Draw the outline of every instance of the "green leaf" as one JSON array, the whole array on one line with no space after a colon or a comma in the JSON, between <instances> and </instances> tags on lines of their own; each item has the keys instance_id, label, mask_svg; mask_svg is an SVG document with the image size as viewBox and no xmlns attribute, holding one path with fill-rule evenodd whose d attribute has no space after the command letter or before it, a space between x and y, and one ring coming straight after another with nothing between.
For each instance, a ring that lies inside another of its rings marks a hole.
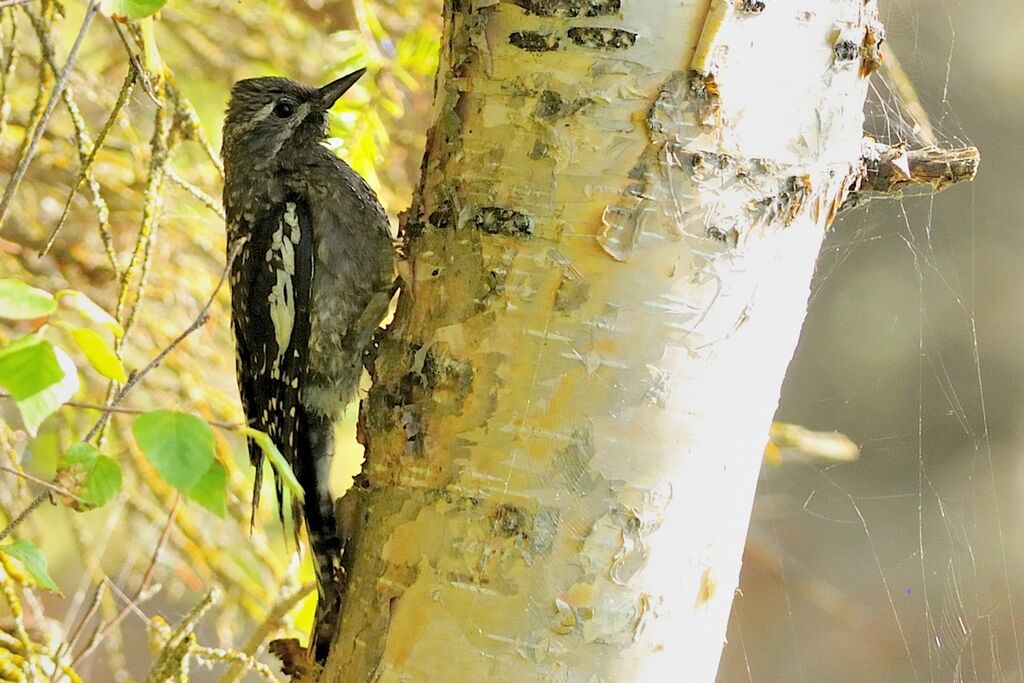
<instances>
[{"instance_id":1,"label":"green leaf","mask_svg":"<svg viewBox=\"0 0 1024 683\"><path fill-rule=\"evenodd\" d=\"M199 481L188 491L188 496L193 500L212 512L219 517L223 518L226 513L227 481L227 471L219 461L214 460L211 466Z\"/></svg>"},{"instance_id":2,"label":"green leaf","mask_svg":"<svg viewBox=\"0 0 1024 683\"><path fill-rule=\"evenodd\" d=\"M53 295L43 290L35 288L19 280L13 279L0 279L0 318L15 319L33 319L48 316L56 310L57 305Z\"/></svg>"},{"instance_id":3,"label":"green leaf","mask_svg":"<svg viewBox=\"0 0 1024 683\"><path fill-rule=\"evenodd\" d=\"M91 465L99 455L99 451L91 444L87 442L76 442L67 448L60 460L60 466L67 464L82 464Z\"/></svg>"},{"instance_id":4,"label":"green leaf","mask_svg":"<svg viewBox=\"0 0 1024 683\"><path fill-rule=\"evenodd\" d=\"M17 540L0 547L0 551L22 563L28 573L39 586L52 592L60 594L60 590L49 574L47 560L38 547L26 540Z\"/></svg>"},{"instance_id":5,"label":"green leaf","mask_svg":"<svg viewBox=\"0 0 1024 683\"><path fill-rule=\"evenodd\" d=\"M67 305L91 322L108 328L118 338L123 337L123 329L116 319L82 292L71 290L61 290L55 295L61 304Z\"/></svg>"},{"instance_id":6,"label":"green leaf","mask_svg":"<svg viewBox=\"0 0 1024 683\"><path fill-rule=\"evenodd\" d=\"M274 469L294 498L301 502L304 498L304 493L291 468L277 447L266 433L249 427L240 427L237 432L250 438L259 446L270 462Z\"/></svg>"},{"instance_id":7,"label":"green leaf","mask_svg":"<svg viewBox=\"0 0 1024 683\"><path fill-rule=\"evenodd\" d=\"M117 17L125 17L131 19L141 19L152 15L159 11L167 2L167 0L102 0L100 6L102 12L108 16Z\"/></svg>"},{"instance_id":8,"label":"green leaf","mask_svg":"<svg viewBox=\"0 0 1024 683\"><path fill-rule=\"evenodd\" d=\"M143 454L167 482L182 493L188 493L200 480L210 467L214 459L214 434L209 425L199 417L176 411L158 410L142 414L132 423L132 430L136 443Z\"/></svg>"},{"instance_id":9,"label":"green leaf","mask_svg":"<svg viewBox=\"0 0 1024 683\"><path fill-rule=\"evenodd\" d=\"M38 334L31 334L16 339L0 349L0 384L17 400L27 398L60 381L65 375L58 361L53 346Z\"/></svg>"},{"instance_id":10,"label":"green leaf","mask_svg":"<svg viewBox=\"0 0 1024 683\"><path fill-rule=\"evenodd\" d=\"M122 485L122 469L115 460L99 453L95 447L85 442L81 442L71 445L61 457L56 477L57 483L87 503L86 509L104 506L116 496ZM72 499L64 501L76 510L83 509L79 501Z\"/></svg>"},{"instance_id":11,"label":"green leaf","mask_svg":"<svg viewBox=\"0 0 1024 683\"><path fill-rule=\"evenodd\" d=\"M71 358L61 348L51 347L53 353L62 374L60 380L29 396L16 401L26 430L32 437L36 436L39 426L51 415L55 412L77 392L80 385L77 370Z\"/></svg>"},{"instance_id":12,"label":"green leaf","mask_svg":"<svg viewBox=\"0 0 1024 683\"><path fill-rule=\"evenodd\" d=\"M122 483L122 469L118 462L105 455L97 456L96 462L87 479L83 490L79 495L88 502L98 507L102 507L111 501L119 493Z\"/></svg>"},{"instance_id":13,"label":"green leaf","mask_svg":"<svg viewBox=\"0 0 1024 683\"><path fill-rule=\"evenodd\" d=\"M127 381L127 376L121 360L115 353L102 334L94 330L83 328L72 328L70 333L75 343L82 351L93 368L103 376L123 383Z\"/></svg>"}]
</instances>

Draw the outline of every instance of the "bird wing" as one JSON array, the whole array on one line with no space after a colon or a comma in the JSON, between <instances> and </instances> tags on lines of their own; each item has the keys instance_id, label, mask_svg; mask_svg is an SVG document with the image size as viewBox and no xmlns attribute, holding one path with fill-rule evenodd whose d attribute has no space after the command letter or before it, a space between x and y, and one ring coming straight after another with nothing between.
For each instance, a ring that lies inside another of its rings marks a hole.
<instances>
[{"instance_id":1,"label":"bird wing","mask_svg":"<svg viewBox=\"0 0 1024 683\"><path fill-rule=\"evenodd\" d=\"M269 435L288 463L294 466L297 447L296 434L300 417L299 396L307 366L310 332L310 295L313 272L314 245L308 205L301 196L291 195L271 209L258 214L246 224L231 232L250 236L232 267L232 320L236 343L236 369L243 408L248 425ZM250 460L256 470L253 498L253 519L258 506L262 479L263 453L251 438L248 444ZM283 519L283 492L281 478L274 473L280 515Z\"/></svg>"}]
</instances>

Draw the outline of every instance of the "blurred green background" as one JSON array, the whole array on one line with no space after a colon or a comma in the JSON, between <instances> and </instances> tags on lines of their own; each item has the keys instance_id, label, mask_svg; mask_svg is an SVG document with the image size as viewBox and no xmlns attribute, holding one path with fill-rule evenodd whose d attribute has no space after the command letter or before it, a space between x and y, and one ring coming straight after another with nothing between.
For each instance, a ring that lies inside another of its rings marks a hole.
<instances>
[{"instance_id":1,"label":"blurred green background","mask_svg":"<svg viewBox=\"0 0 1024 683\"><path fill-rule=\"evenodd\" d=\"M330 144L376 187L392 218L408 204L417 177L430 110L440 28L440 1L280 0L241 3L230 0L173 0L153 19L121 24L123 42L109 16L98 16L85 36L67 90L92 140L110 115L129 70L129 53L145 67L91 167L103 205L98 209L88 182L81 187L48 256L39 255L58 220L80 167L77 147L82 144L66 102L56 108L0 232L0 274L52 292L71 286L86 293L129 328L122 346L125 367L139 370L194 320L215 288L224 264L224 226L220 215L220 175L216 161L223 111L233 81L259 75L285 75L317 86L365 65L370 70L333 110ZM133 414L117 414L105 434L102 448L125 466L121 497L100 510L78 513L44 504L15 533L41 546L64 597L22 589L27 637L42 648L73 639L64 656L86 681L144 680L168 640L158 614L173 627L214 587L222 591L217 605L204 616L196 632L198 646L261 653L270 636L306 637L312 616L311 569L307 558L297 567L291 531L280 528L270 482L265 482L260 520L250 537L248 509L252 476L240 437L226 429L215 430L218 457L228 470L226 513L221 519L190 501L175 504L176 495L140 453L130 435ZM0 10L0 72L8 74L0 87L0 186L6 186L22 153L23 142L56 80L41 59L51 44L61 66L81 24L86 2L33 2ZM218 296L206 322L167 357L121 405L131 409L177 409L227 424L240 422L226 287ZM0 463L46 479L52 478L60 452L84 435L100 413L80 407L67 407L45 422L36 439L23 432L12 400L0 400ZM74 399L91 404L104 403L108 385L53 325L46 333L79 364L82 386ZM0 490L0 516L6 525L40 489L6 472ZM347 413L336 477L340 488L362 457L355 439L355 408ZM139 587L164 529L170 529L142 604L114 628L108 628ZM196 650L191 680L232 680L222 654L211 670L196 665L219 657ZM34 330L39 321L5 322L0 325L0 343ZM18 631L9 606L0 601L0 630ZM105 633L98 648L89 648L96 631ZM11 653L0 642L0 664Z\"/></svg>"},{"instance_id":2,"label":"blurred green background","mask_svg":"<svg viewBox=\"0 0 1024 683\"><path fill-rule=\"evenodd\" d=\"M781 399L779 420L846 433L862 448L854 463L789 462L765 466L720 676L722 682L1009 681L1023 677L1013 615L1024 613L1019 460L1024 364L1019 348L1024 328L1024 193L1021 187L1024 7L1012 2L882 0L891 44L914 82L942 145L976 144L984 157L978 181L935 197L873 203L843 217L831 230L817 271L810 314ZM238 78L279 73L316 85L365 64L371 71L335 110L332 145L377 188L393 219L407 206L417 177L431 103L441 0L171 0L154 25L157 48L181 100L154 93L170 111L195 112L203 135L176 145L169 158L152 239L138 243L158 107L138 83L92 168L109 214L109 235L121 269L137 247L152 260L141 298L137 273L124 288L124 315L141 302L123 354L128 368L141 367L194 319L221 274L224 247L218 170L204 149L217 150L222 112L230 84ZM176 623L215 585L227 591L196 632L204 646L253 650L252 635L301 635L310 618L308 563L296 572L272 504L266 504L251 540L248 531L249 471L238 436L218 430L218 453L229 471L228 512L221 520L193 504L181 504L155 573L157 590L141 609ZM74 633L104 576L130 595L149 563L175 498L132 445L129 416L114 417L104 452L122 454L126 468L123 495L103 510L80 514L47 504L18 531L42 545L65 597L25 592L26 625L34 641L53 642ZM72 120L63 105L56 110L0 235L0 273L51 290L74 285L114 312L122 285L104 248L91 192L83 186L49 256L39 257L79 170ZM225 291L207 321L124 404L135 408L174 407L217 421L239 421ZM22 8L0 10L1 67L16 49L0 127L0 183L7 185L35 102L40 70L40 39ZM90 30L68 84L94 138L115 102L129 66L126 51L108 19L100 17ZM0 400L0 462L52 477L57 456L96 419L96 411L65 407L33 440L20 430L12 407ZM76 667L87 682L144 679L154 657L149 635L160 630L133 613ZM876 79L868 119L868 131L889 143L915 137L884 80ZM61 64L82 19L82 3L71 2L47 24ZM39 489L3 473L0 514L9 521ZM109 588L71 651L83 651L100 619L112 619L126 602ZM108 388L103 378L84 368L78 400L101 404ZM348 469L358 462L352 409L345 436ZM224 666L193 668L192 681L219 680ZM0 325L0 342L24 333L31 324ZM11 629L9 614L0 606L0 628Z\"/></svg>"}]
</instances>

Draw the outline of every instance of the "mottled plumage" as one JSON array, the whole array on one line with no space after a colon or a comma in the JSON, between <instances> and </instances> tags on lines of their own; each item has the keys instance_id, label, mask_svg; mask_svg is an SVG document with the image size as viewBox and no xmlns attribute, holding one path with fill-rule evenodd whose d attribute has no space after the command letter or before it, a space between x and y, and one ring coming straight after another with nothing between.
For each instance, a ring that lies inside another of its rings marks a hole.
<instances>
[{"instance_id":1,"label":"mottled plumage","mask_svg":"<svg viewBox=\"0 0 1024 683\"><path fill-rule=\"evenodd\" d=\"M244 411L250 426L268 433L292 468L306 495L302 510L314 556L320 594L317 625L330 627L341 601L338 593L342 547L327 481L333 450L333 426L357 391L364 350L385 313L393 291L394 255L385 212L365 181L321 144L326 135L328 108L362 75L362 70L317 90L280 77L248 79L234 84L224 126L222 155L225 169L224 199L229 246L245 238L231 271L232 320L236 343L237 376ZM257 444L249 442L250 459L256 470L253 500L254 511L259 502L263 456ZM324 658L328 645L315 630L310 642L317 660ZM276 483L279 506L283 495L279 478Z\"/></svg>"}]
</instances>

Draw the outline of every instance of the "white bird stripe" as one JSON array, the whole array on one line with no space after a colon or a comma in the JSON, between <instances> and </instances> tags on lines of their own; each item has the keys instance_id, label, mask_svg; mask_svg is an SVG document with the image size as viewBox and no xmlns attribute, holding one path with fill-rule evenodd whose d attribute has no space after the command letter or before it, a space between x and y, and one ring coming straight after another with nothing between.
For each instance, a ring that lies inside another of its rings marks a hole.
<instances>
[{"instance_id":1,"label":"white bird stripe","mask_svg":"<svg viewBox=\"0 0 1024 683\"><path fill-rule=\"evenodd\" d=\"M271 291L268 301L271 320L273 324L277 346L277 354L271 369L271 377L279 380L281 363L290 344L291 336L295 321L295 313L294 283L295 265L294 250L301 238L301 229L296 213L296 206L294 202L287 202L282 219L272 237L272 242L266 254L266 260L276 275L276 282Z\"/></svg>"}]
</instances>

